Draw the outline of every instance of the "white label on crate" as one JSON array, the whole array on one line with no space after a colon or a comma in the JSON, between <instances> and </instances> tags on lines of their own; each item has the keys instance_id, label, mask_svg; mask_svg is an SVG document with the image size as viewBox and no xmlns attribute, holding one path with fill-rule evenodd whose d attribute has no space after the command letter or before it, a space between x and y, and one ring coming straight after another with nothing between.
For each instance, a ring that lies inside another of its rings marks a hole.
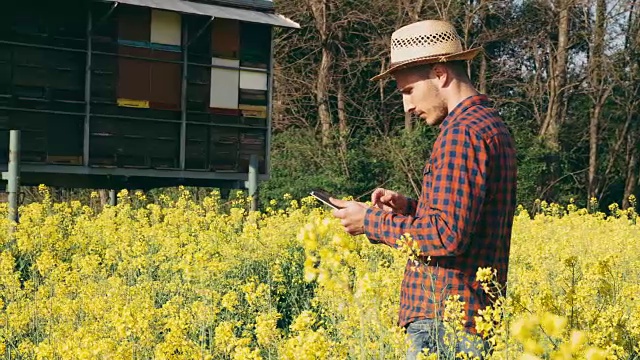
<instances>
[{"instance_id":1,"label":"white label on crate","mask_svg":"<svg viewBox=\"0 0 640 360\"><path fill-rule=\"evenodd\" d=\"M154 43L172 45L181 45L181 15L175 12L152 9L151 26L151 42Z\"/></svg>"},{"instance_id":2,"label":"white label on crate","mask_svg":"<svg viewBox=\"0 0 640 360\"><path fill-rule=\"evenodd\" d=\"M267 74L265 73L257 72L253 71L241 70L240 73L240 88L245 89L256 90L260 90L267 91Z\"/></svg>"},{"instance_id":3,"label":"white label on crate","mask_svg":"<svg viewBox=\"0 0 640 360\"><path fill-rule=\"evenodd\" d=\"M212 58L212 65L216 65L235 68L233 69L225 69L212 67L211 72L211 82L210 103L210 107L236 109L238 108L239 90L239 60L233 60L216 58Z\"/></svg>"}]
</instances>

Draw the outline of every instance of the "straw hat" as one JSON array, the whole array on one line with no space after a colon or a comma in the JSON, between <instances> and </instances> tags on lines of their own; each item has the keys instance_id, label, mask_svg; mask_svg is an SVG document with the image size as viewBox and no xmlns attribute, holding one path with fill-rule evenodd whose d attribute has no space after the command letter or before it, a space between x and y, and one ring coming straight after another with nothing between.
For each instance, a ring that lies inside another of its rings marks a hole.
<instances>
[{"instance_id":1,"label":"straw hat","mask_svg":"<svg viewBox=\"0 0 640 360\"><path fill-rule=\"evenodd\" d=\"M387 76L393 72L400 69L417 65L438 62L444 62L458 60L469 60L475 57L481 49L480 47L466 50L463 50L460 39L453 25L447 22L438 20L426 20L407 25L397 30L392 34L391 41L391 61L389 69L374 77L371 80L375 81Z\"/></svg>"}]
</instances>

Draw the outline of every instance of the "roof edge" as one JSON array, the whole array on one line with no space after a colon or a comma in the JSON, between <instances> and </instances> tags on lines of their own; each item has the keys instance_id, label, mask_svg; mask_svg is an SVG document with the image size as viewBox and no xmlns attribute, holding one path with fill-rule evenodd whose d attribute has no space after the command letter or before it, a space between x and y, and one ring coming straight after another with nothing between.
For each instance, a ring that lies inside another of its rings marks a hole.
<instances>
[{"instance_id":1,"label":"roof edge","mask_svg":"<svg viewBox=\"0 0 640 360\"><path fill-rule=\"evenodd\" d=\"M182 13L224 18L256 23L262 23L274 26L299 29L301 25L280 14L270 11L245 9L233 6L182 0L95 0L93 1L113 2L146 7L160 9Z\"/></svg>"}]
</instances>

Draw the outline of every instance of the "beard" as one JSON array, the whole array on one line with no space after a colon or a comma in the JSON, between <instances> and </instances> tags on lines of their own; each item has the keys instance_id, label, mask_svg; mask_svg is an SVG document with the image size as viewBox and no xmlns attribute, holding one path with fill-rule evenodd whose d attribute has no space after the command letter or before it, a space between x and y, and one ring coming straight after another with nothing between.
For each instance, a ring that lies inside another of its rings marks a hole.
<instances>
[{"instance_id":1,"label":"beard","mask_svg":"<svg viewBox=\"0 0 640 360\"><path fill-rule=\"evenodd\" d=\"M426 83L427 91L433 95L429 100L429 104L424 108L422 116L427 123L427 124L432 126L439 125L445 119L448 114L448 109L447 104L439 90L436 86L430 83Z\"/></svg>"},{"instance_id":2,"label":"beard","mask_svg":"<svg viewBox=\"0 0 640 360\"><path fill-rule=\"evenodd\" d=\"M425 111L424 115L424 119L428 125L434 126L442 123L448 114L446 107L440 106L431 106Z\"/></svg>"},{"instance_id":3,"label":"beard","mask_svg":"<svg viewBox=\"0 0 640 360\"><path fill-rule=\"evenodd\" d=\"M442 123L449 113L449 108L448 110L447 104L444 99L437 90L434 85L435 95L431 100L429 106L426 107L421 117L426 121L427 125L433 126L438 125Z\"/></svg>"}]
</instances>

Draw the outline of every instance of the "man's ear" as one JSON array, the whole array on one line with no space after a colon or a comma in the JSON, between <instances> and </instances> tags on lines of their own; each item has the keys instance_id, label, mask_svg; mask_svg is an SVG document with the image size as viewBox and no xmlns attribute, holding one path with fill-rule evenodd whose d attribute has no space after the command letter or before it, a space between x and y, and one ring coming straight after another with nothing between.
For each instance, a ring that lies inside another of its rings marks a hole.
<instances>
[{"instance_id":1,"label":"man's ear","mask_svg":"<svg viewBox=\"0 0 640 360\"><path fill-rule=\"evenodd\" d=\"M442 87L447 87L451 81L453 77L452 76L451 70L446 66L442 64L435 64L433 67L433 73L435 77L435 79L441 86Z\"/></svg>"}]
</instances>

